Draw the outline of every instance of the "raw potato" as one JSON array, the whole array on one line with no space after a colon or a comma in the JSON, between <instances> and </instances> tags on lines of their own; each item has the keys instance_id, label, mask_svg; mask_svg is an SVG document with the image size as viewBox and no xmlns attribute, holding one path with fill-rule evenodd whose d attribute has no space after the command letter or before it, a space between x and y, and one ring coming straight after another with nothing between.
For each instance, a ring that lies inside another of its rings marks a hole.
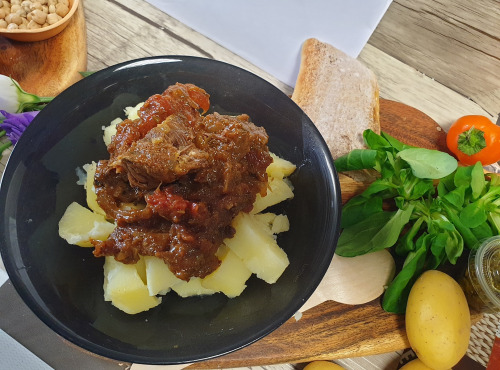
<instances>
[{"instance_id":1,"label":"raw potato","mask_svg":"<svg viewBox=\"0 0 500 370\"><path fill-rule=\"evenodd\" d=\"M453 278L442 272L435 270L430 270L423 273L417 280L410 291L406 312L406 328L408 339L412 348L420 360L429 367L436 370L443 370L451 368L458 363L466 353L469 343L471 328L470 313L466 298L460 286Z\"/></svg>"},{"instance_id":2,"label":"raw potato","mask_svg":"<svg viewBox=\"0 0 500 370\"><path fill-rule=\"evenodd\" d=\"M287 255L278 245L268 227L257 219L251 214L241 213L234 219L232 224L236 231L235 235L231 238L224 240L225 244L239 257L242 259L247 268L259 278L271 284L276 282L288 265L289 261Z\"/></svg>"},{"instance_id":3,"label":"raw potato","mask_svg":"<svg viewBox=\"0 0 500 370\"><path fill-rule=\"evenodd\" d=\"M417 358L417 359L411 361L407 363L407 364L400 368L400 370L433 370L433 369L424 364L421 360Z\"/></svg>"},{"instance_id":4,"label":"raw potato","mask_svg":"<svg viewBox=\"0 0 500 370\"><path fill-rule=\"evenodd\" d=\"M140 312L146 311L160 304L162 299L155 296L150 296L147 286L143 281L137 269L141 264L124 264L115 260L114 257L105 257L104 272L105 279L104 282L104 297L106 301L111 301L114 306L123 311L129 314L136 314Z\"/></svg>"},{"instance_id":5,"label":"raw potato","mask_svg":"<svg viewBox=\"0 0 500 370\"><path fill-rule=\"evenodd\" d=\"M69 243L83 247L91 247L90 238L98 240L106 240L114 229L115 225L109 222L101 215L95 213L75 202L74 202L69 205L59 223L59 235Z\"/></svg>"},{"instance_id":6,"label":"raw potato","mask_svg":"<svg viewBox=\"0 0 500 370\"><path fill-rule=\"evenodd\" d=\"M343 370L345 369L341 366L337 364L330 361L322 360L317 360L319 361L314 361L305 366L303 370Z\"/></svg>"}]
</instances>

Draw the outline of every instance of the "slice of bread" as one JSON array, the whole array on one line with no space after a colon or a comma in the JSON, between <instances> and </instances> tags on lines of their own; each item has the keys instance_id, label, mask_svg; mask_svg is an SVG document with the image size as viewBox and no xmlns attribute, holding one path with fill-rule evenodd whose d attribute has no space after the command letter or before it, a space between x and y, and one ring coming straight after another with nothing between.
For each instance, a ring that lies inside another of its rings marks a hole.
<instances>
[{"instance_id":1,"label":"slice of bread","mask_svg":"<svg viewBox=\"0 0 500 370\"><path fill-rule=\"evenodd\" d=\"M365 148L362 134L365 129L370 129L380 134L379 111L379 90L376 77L373 72L360 62L332 46L312 38L305 41L302 47L300 68L292 99L299 105L315 124L325 140L331 152L334 159L346 154L352 150Z\"/></svg>"}]
</instances>

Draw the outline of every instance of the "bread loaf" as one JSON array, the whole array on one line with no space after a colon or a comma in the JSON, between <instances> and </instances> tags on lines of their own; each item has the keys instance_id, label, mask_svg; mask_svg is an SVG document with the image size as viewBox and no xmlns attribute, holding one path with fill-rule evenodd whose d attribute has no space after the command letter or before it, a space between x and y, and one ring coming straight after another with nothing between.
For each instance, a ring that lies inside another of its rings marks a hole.
<instances>
[{"instance_id":1,"label":"bread loaf","mask_svg":"<svg viewBox=\"0 0 500 370\"><path fill-rule=\"evenodd\" d=\"M376 77L373 72L360 62L334 47L312 38L305 41L302 47L300 69L292 98L304 111L314 123L322 135L335 159L355 149L365 148L362 134L365 129L370 129L380 134L379 111L379 91Z\"/></svg>"}]
</instances>

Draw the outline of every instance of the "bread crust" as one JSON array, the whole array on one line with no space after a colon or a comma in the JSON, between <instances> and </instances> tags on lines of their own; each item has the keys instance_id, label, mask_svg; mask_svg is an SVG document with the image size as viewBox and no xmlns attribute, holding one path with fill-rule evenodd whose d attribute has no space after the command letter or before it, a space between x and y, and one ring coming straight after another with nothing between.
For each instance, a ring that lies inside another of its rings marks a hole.
<instances>
[{"instance_id":1,"label":"bread crust","mask_svg":"<svg viewBox=\"0 0 500 370\"><path fill-rule=\"evenodd\" d=\"M331 152L334 159L348 153L352 150L364 148L363 132L368 128L380 134L379 107L379 89L377 79L374 73L362 63L334 47L311 37L303 43L301 54L301 63L298 76L292 98L304 111L314 123L324 138Z\"/></svg>"}]
</instances>

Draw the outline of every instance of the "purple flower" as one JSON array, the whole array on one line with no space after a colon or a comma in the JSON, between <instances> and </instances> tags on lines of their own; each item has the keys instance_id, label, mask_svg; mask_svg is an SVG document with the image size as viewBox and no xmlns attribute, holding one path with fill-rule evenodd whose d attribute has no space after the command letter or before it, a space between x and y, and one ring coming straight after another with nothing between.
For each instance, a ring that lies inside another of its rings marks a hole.
<instances>
[{"instance_id":1,"label":"purple flower","mask_svg":"<svg viewBox=\"0 0 500 370\"><path fill-rule=\"evenodd\" d=\"M0 125L0 129L5 131L8 138L9 138L13 145L15 145L25 130L39 111L33 111L22 113L9 113L1 109L0 112L5 118Z\"/></svg>"}]
</instances>

